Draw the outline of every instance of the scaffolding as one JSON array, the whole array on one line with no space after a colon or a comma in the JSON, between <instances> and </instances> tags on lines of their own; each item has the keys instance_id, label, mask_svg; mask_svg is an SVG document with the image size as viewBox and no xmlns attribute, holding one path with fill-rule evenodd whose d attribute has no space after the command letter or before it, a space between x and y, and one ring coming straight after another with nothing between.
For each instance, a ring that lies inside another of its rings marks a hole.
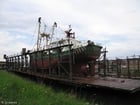
<instances>
[{"instance_id":1,"label":"scaffolding","mask_svg":"<svg viewBox=\"0 0 140 105\"><path fill-rule=\"evenodd\" d=\"M103 59L98 61L97 66L98 64L98 69L95 71L99 72L97 73L104 76L108 76L122 78L140 78L140 56L136 57L128 57L128 55L125 59L119 58L117 58L113 60L110 60L105 58L105 54L104 53L104 57Z\"/></svg>"},{"instance_id":2,"label":"scaffolding","mask_svg":"<svg viewBox=\"0 0 140 105\"><path fill-rule=\"evenodd\" d=\"M14 71L19 72L31 74L35 75L39 75L45 77L66 78L70 79L71 81L72 77L72 74L73 76L72 72L74 57L73 57L74 55L71 48L73 44L69 44L65 45L59 46L52 48L46 49L38 51L30 52L25 52L19 55L9 56L11 57L5 57L6 59L6 69L10 71ZM59 51L64 47L68 47L69 49L69 54L68 54L69 56L67 61L65 63L62 59L61 52L59 52L57 53L58 61L56 65L54 66L51 65L51 51L55 49L55 50ZM38 60L37 62L38 57L38 53L41 53L41 65L44 65L44 63L46 59L44 59L44 55L43 54L44 52L48 52L48 67L44 67L44 66L41 68L37 66ZM33 60L31 56L33 54L35 54L35 65L33 66L32 64Z\"/></svg>"}]
</instances>

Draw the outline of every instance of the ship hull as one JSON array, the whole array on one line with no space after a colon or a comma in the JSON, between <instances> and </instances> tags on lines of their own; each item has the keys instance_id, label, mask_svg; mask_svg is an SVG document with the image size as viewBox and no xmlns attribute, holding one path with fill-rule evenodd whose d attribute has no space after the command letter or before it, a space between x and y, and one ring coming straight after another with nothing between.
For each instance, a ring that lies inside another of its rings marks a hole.
<instances>
[{"instance_id":1,"label":"ship hull","mask_svg":"<svg viewBox=\"0 0 140 105\"><path fill-rule=\"evenodd\" d=\"M32 68L30 69L40 69L49 70L49 67L56 69L57 69L57 66L61 64L61 66L67 70L69 70L70 63L72 66L72 70L73 74L77 75L79 75L77 76L82 75L81 67L84 65L85 65L92 61L93 62L95 62L99 57L101 53L101 48L102 48L101 46L93 45L89 45L85 46L74 49L68 50L70 51L58 52L58 51L54 53L49 52L49 55L48 53L40 52L35 52L31 54L30 58L31 62L30 63ZM91 66L91 67L94 71L94 66L92 65ZM57 50L55 49L54 49L52 50Z\"/></svg>"}]
</instances>

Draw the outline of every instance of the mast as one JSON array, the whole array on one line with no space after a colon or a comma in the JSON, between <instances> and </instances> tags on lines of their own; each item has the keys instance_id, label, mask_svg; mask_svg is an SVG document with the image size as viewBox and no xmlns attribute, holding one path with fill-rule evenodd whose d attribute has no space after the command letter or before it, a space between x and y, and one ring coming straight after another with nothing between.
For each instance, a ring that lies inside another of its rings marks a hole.
<instances>
[{"instance_id":1,"label":"mast","mask_svg":"<svg viewBox=\"0 0 140 105\"><path fill-rule=\"evenodd\" d=\"M38 32L37 45L37 52L39 49L40 45L39 40L40 42L40 33L41 21L41 17L39 17L38 20Z\"/></svg>"},{"instance_id":2,"label":"mast","mask_svg":"<svg viewBox=\"0 0 140 105\"><path fill-rule=\"evenodd\" d=\"M41 47L42 44L43 46L44 42L45 42L45 48L48 48L48 46L52 41L54 33L55 28L57 27L57 23L55 21L52 27L52 33L51 34L49 33L44 32L47 30L46 29L46 24L44 24L44 30L43 34L40 29L41 27L41 17L39 17L38 20L38 31L37 44L37 51L39 51ZM46 42L44 41L42 43L42 39L45 38Z\"/></svg>"},{"instance_id":3,"label":"mast","mask_svg":"<svg viewBox=\"0 0 140 105\"><path fill-rule=\"evenodd\" d=\"M52 41L53 37L56 26L57 28L57 23L55 21L52 27L52 31L50 39L50 44Z\"/></svg>"}]
</instances>

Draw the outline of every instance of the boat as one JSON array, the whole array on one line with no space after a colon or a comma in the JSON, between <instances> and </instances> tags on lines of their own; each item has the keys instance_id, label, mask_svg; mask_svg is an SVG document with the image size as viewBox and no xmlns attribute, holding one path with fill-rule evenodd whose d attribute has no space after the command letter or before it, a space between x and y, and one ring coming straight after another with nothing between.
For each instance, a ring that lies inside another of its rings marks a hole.
<instances>
[{"instance_id":1,"label":"boat","mask_svg":"<svg viewBox=\"0 0 140 105\"><path fill-rule=\"evenodd\" d=\"M57 28L57 24L55 21L52 27L52 33L41 32L40 30L41 22L41 16L38 20L39 27L38 30L37 46L36 51L32 52L30 55L30 61L32 69L43 69L48 70L49 68L53 68L54 70L54 74L57 74L58 65L62 64L61 65L61 68L64 69L64 67L66 72L70 67L69 65L71 62L72 68L71 67L74 76L75 75L81 76L87 74L87 69L91 68L93 72L94 71L95 65L96 60L100 57L102 46L98 45L97 45L92 41L88 40L87 43L82 43L81 41L77 40L75 36L75 32L71 32L72 30L70 26L69 29L65 31L64 30L65 35L66 36L58 40L53 41L54 33L55 28ZM45 36L46 41L45 39L46 44L44 49L40 49L42 48L41 45L42 40ZM89 63L92 62L92 65ZM92 72L88 73L91 74L91 73ZM93 73L92 74L93 76Z\"/></svg>"},{"instance_id":2,"label":"boat","mask_svg":"<svg viewBox=\"0 0 140 105\"><path fill-rule=\"evenodd\" d=\"M23 48L21 54L14 55L12 56L8 56L4 53L4 58L6 61L6 69L9 71L35 78L35 79L40 80L41 78L42 82L44 79L49 81L50 79L50 82L54 81L60 83L68 85L70 85L82 88L84 87L89 88L93 88L110 89L124 91L132 93L134 93L140 90L140 81L138 80L121 78L111 77L105 75L105 65L103 62L105 63L106 49L105 50L105 51L100 51L102 50L102 46L95 44L93 41L87 40L86 44L81 41L76 39L75 32L72 32L72 29L70 25L68 30L64 30L64 37L54 40L55 39L53 38L57 36L54 31L57 27L57 23L55 21L53 25L52 24L52 29L50 33L46 31L46 27L45 25L44 30L42 33L41 28L41 17L39 17L38 22L38 32L36 48L33 50L27 50L26 52L26 48ZM97 61L100 57L102 52L103 54L104 52L104 59L103 61L99 62L98 68L104 67L104 76L99 75L95 75L95 64L97 67Z\"/></svg>"}]
</instances>

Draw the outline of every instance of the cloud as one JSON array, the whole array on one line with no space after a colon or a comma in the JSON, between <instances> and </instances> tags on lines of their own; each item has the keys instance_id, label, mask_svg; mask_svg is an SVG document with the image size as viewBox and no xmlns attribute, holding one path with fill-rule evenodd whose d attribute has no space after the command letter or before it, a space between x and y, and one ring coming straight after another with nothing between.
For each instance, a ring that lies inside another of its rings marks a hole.
<instances>
[{"instance_id":1,"label":"cloud","mask_svg":"<svg viewBox=\"0 0 140 105\"><path fill-rule=\"evenodd\" d=\"M37 29L37 21L38 17L42 16L42 23L45 23L51 26L55 20L60 28L63 30L67 29L70 23L76 34L76 37L81 40L86 40L90 39L96 41L94 42L100 43L109 50L108 57L125 56L130 55L136 53L137 55L140 51L139 49L140 31L140 6L139 8L140 2L137 0L99 0L69 0L71 1L63 0L25 0L21 1L15 0L2 0L0 7L0 16L1 14L0 21L0 37L2 40L0 43L1 44L0 49L2 49L0 54L2 55L5 53L10 54L20 51L21 47L26 47L32 49L36 39L35 38L36 33L35 29Z\"/></svg>"},{"instance_id":2,"label":"cloud","mask_svg":"<svg viewBox=\"0 0 140 105\"><path fill-rule=\"evenodd\" d=\"M1 38L0 44L0 46L1 44L0 49L2 49L0 52L0 56L1 54L0 59L2 60L3 59L3 55L6 54L11 55L15 54L20 53L21 49L24 48L31 49L31 46L27 44L22 42L22 41L19 40L23 39L21 40L26 40L26 38L24 36L20 35L11 36L10 33L6 32L0 32L0 40Z\"/></svg>"}]
</instances>

